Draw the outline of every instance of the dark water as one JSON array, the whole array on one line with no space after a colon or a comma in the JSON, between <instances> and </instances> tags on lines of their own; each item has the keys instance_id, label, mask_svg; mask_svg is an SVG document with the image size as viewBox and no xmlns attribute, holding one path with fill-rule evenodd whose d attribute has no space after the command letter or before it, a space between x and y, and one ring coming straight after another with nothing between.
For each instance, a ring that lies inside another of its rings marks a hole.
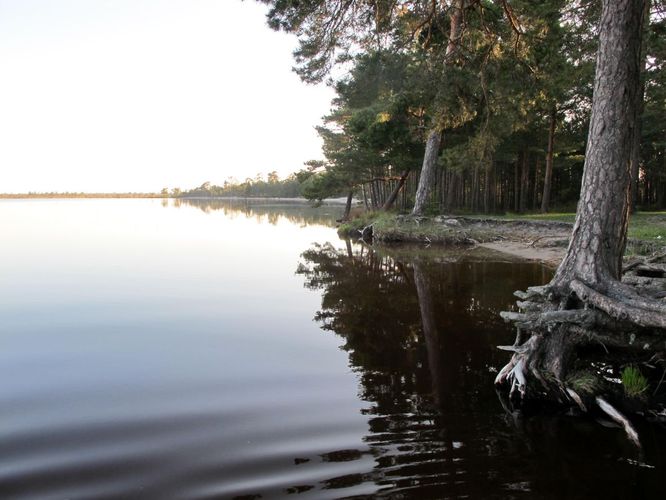
<instances>
[{"instance_id":1,"label":"dark water","mask_svg":"<svg viewBox=\"0 0 666 500\"><path fill-rule=\"evenodd\" d=\"M493 346L512 342L513 335L497 314L513 305L512 290L547 281L549 273L541 267L475 251L377 250L338 240L331 223L341 209L192 203L162 205L159 200L0 201L0 223L3 229L0 268L0 498L61 499L135 498L159 499L400 497L404 498L663 498L666 493L664 474L665 435L659 427L639 426L645 449L639 454L618 429L564 416L525 417L505 411L491 383L507 356Z\"/></svg>"}]
</instances>

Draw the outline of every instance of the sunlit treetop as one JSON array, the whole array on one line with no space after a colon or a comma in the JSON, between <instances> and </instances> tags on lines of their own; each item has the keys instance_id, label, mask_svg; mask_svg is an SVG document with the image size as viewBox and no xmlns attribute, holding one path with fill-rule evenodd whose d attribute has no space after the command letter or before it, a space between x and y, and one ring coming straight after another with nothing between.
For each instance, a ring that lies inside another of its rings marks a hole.
<instances>
[{"instance_id":1,"label":"sunlit treetop","mask_svg":"<svg viewBox=\"0 0 666 500\"><path fill-rule=\"evenodd\" d=\"M446 42L442 34L448 32L448 11L451 7L450 2L434 2L430 0L258 0L269 5L268 23L271 28L297 34L300 47L295 51L296 71L305 82L319 82L326 78L335 64L345 62L361 51L386 49L401 50L415 43L433 48ZM480 1L469 2L469 8L485 3Z\"/></svg>"}]
</instances>

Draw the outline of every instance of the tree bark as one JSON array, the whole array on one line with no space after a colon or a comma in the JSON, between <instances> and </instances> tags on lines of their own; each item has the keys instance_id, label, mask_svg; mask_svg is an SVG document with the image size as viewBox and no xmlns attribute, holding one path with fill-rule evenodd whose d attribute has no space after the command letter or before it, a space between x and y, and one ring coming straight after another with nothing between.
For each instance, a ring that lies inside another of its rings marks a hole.
<instances>
[{"instance_id":1,"label":"tree bark","mask_svg":"<svg viewBox=\"0 0 666 500\"><path fill-rule=\"evenodd\" d=\"M491 196L493 191L491 188L491 172L495 163L491 160L487 160L487 164L485 169L484 184L485 184L484 189L485 188L483 201L484 209L484 213L489 213L491 210Z\"/></svg>"},{"instance_id":2,"label":"tree bark","mask_svg":"<svg viewBox=\"0 0 666 500\"><path fill-rule=\"evenodd\" d=\"M519 179L520 179L519 173L520 165L520 156L515 164L514 173L514 210L516 213L520 211L520 183Z\"/></svg>"},{"instance_id":3,"label":"tree bark","mask_svg":"<svg viewBox=\"0 0 666 500\"><path fill-rule=\"evenodd\" d=\"M550 204L551 187L553 167L554 147L554 140L557 116L557 111L555 106L552 107L550 117L550 122L546 160L545 174L541 208L541 212L544 213L548 212Z\"/></svg>"},{"instance_id":4,"label":"tree bark","mask_svg":"<svg viewBox=\"0 0 666 500\"><path fill-rule=\"evenodd\" d=\"M539 180L541 168L541 158L537 157L535 163L534 181L533 185L532 206L532 210L536 211L539 207L539 202L538 198L539 192Z\"/></svg>"},{"instance_id":5,"label":"tree bark","mask_svg":"<svg viewBox=\"0 0 666 500\"><path fill-rule=\"evenodd\" d=\"M362 193L364 205L366 210L369 210L369 206L367 196L365 185L366 184L361 184Z\"/></svg>"},{"instance_id":6,"label":"tree bark","mask_svg":"<svg viewBox=\"0 0 666 500\"><path fill-rule=\"evenodd\" d=\"M351 208L353 197L353 190L350 190L347 197L346 201L344 214L342 220L345 221L349 220L349 217L351 212Z\"/></svg>"},{"instance_id":7,"label":"tree bark","mask_svg":"<svg viewBox=\"0 0 666 500\"><path fill-rule=\"evenodd\" d=\"M374 181L371 180L368 184L368 189L370 192L370 205L374 211L377 209L377 192L375 189L375 185Z\"/></svg>"},{"instance_id":8,"label":"tree bark","mask_svg":"<svg viewBox=\"0 0 666 500\"><path fill-rule=\"evenodd\" d=\"M476 165L473 171L472 184L471 188L470 197L471 208L473 212L477 212L479 207L480 188L479 169L478 165Z\"/></svg>"},{"instance_id":9,"label":"tree bark","mask_svg":"<svg viewBox=\"0 0 666 500\"><path fill-rule=\"evenodd\" d=\"M458 181L458 175L454 170L450 174L450 179L449 184L447 189L446 204L446 211L450 213L453 208L455 203L456 193Z\"/></svg>"},{"instance_id":10,"label":"tree bark","mask_svg":"<svg viewBox=\"0 0 666 500\"><path fill-rule=\"evenodd\" d=\"M641 77L639 90L636 96L637 100L636 111L636 124L633 135L631 157L631 202L630 211L635 212L638 203L639 181L640 149L642 130L642 117L644 106L645 84L645 79ZM644 74L646 66L647 53L645 49L645 43L641 43L640 75ZM650 0L645 0L642 23L644 25L649 23Z\"/></svg>"},{"instance_id":11,"label":"tree bark","mask_svg":"<svg viewBox=\"0 0 666 500\"><path fill-rule=\"evenodd\" d=\"M556 287L568 288L573 279L578 278L589 285L602 284L608 280L619 280L627 233L630 189L630 156L635 123L639 76L640 42L644 0L603 0L592 109L581 191L572 237L565 257L558 269L552 283Z\"/></svg>"},{"instance_id":12,"label":"tree bark","mask_svg":"<svg viewBox=\"0 0 666 500\"><path fill-rule=\"evenodd\" d=\"M431 189L435 179L437 159L443 131L440 125L436 123L434 127L430 131L428 135L421 173L419 180L414 207L412 211L412 215L422 215L429 197ZM462 16L465 0L454 0L451 7L449 38L445 54L444 65L444 71L451 64L453 57L457 51L458 44L462 31Z\"/></svg>"},{"instance_id":13,"label":"tree bark","mask_svg":"<svg viewBox=\"0 0 666 500\"><path fill-rule=\"evenodd\" d=\"M393 206L401 190L404 185L409 174L409 169L402 172L399 180L394 189L390 195L387 199L382 208L385 211L390 210Z\"/></svg>"},{"instance_id":14,"label":"tree bark","mask_svg":"<svg viewBox=\"0 0 666 500\"><path fill-rule=\"evenodd\" d=\"M529 154L527 148L523 153L522 158L520 190L520 207L519 205L520 212L526 212L528 204L529 184Z\"/></svg>"},{"instance_id":15,"label":"tree bark","mask_svg":"<svg viewBox=\"0 0 666 500\"><path fill-rule=\"evenodd\" d=\"M423 163L415 200L415 204L412 211L412 215L422 215L426 205L435 176L438 154L442 133L438 130L432 130L429 135L427 140Z\"/></svg>"}]
</instances>

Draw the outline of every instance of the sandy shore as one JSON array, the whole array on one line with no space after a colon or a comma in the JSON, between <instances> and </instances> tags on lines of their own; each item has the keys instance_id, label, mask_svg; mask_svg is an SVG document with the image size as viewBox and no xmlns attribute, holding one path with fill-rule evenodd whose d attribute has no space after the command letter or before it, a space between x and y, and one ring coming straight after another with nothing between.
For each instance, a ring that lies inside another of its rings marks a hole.
<instances>
[{"instance_id":1,"label":"sandy shore","mask_svg":"<svg viewBox=\"0 0 666 500\"><path fill-rule=\"evenodd\" d=\"M525 242L513 241L495 241L497 242L480 243L479 246L508 254L528 260L541 262L550 267L556 268L563 258L566 252L566 247L538 247Z\"/></svg>"}]
</instances>

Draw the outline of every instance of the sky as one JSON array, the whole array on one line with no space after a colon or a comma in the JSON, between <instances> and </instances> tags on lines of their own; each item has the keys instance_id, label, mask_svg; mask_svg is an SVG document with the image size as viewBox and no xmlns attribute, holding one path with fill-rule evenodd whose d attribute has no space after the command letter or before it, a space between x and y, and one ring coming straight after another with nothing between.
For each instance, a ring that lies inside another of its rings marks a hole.
<instances>
[{"instance_id":1,"label":"sky","mask_svg":"<svg viewBox=\"0 0 666 500\"><path fill-rule=\"evenodd\" d=\"M329 110L334 91L324 85L305 85L292 70L295 36L270 31L265 22L266 7L250 0L0 0L0 192L154 192L166 187L193 188L207 181L221 185L229 176L241 180L275 170L283 177L302 168L305 160L322 158L321 143L314 128Z\"/></svg>"}]
</instances>

